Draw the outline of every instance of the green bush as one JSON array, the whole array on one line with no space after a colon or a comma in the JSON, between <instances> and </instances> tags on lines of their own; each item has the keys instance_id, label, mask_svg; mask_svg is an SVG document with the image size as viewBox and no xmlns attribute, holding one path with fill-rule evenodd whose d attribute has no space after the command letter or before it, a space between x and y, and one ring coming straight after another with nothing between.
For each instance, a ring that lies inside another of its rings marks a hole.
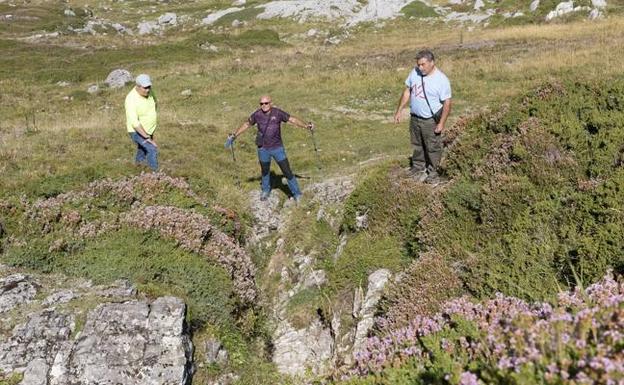
<instances>
[{"instance_id":1,"label":"green bush","mask_svg":"<svg viewBox=\"0 0 624 385\"><path fill-rule=\"evenodd\" d=\"M624 265L621 249L624 245L624 238L615 230L624 224L621 212L624 202L620 193L624 179L619 159L624 138L624 80L616 79L611 82L584 83L572 82L546 84L524 95L494 114L475 118L447 155L445 162L446 173L455 180L441 197L444 212L423 231L425 238L432 240L430 245L438 254L448 256L460 267L466 288L479 297L487 297L497 291L527 299L545 299L561 287L574 283L576 273L585 282L592 282L601 277L609 266L621 272Z\"/></svg>"}]
</instances>

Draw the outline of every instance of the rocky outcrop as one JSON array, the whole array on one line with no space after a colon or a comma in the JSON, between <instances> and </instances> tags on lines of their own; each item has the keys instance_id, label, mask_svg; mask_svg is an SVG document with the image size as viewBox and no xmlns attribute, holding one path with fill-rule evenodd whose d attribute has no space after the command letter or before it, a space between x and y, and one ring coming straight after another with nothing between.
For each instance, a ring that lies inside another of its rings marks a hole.
<instances>
[{"instance_id":1,"label":"rocky outcrop","mask_svg":"<svg viewBox=\"0 0 624 385\"><path fill-rule=\"evenodd\" d=\"M73 287L47 287L30 276L19 274L5 275L1 280L0 303L4 304L4 311L0 313L0 333L5 336L0 343L0 374L11 376L16 373L23 373L22 385L39 384L59 385L66 384L188 384L192 371L192 344L185 325L185 305L182 300L172 297L163 297L150 301L136 297L136 289L129 290L125 281L109 287L92 286L88 283L76 284L65 279L57 280ZM81 303L98 303L91 309L81 308L80 299L90 299ZM37 294L43 294L51 292L40 301Z\"/></svg>"},{"instance_id":2,"label":"rocky outcrop","mask_svg":"<svg viewBox=\"0 0 624 385\"><path fill-rule=\"evenodd\" d=\"M354 313L359 319L356 330L355 339L353 346L353 352L356 353L362 350L368 336L368 333L374 324L374 316L377 305L383 293L383 290L391 276L390 270L380 269L371 274L368 279L368 287L366 296L359 310L354 309Z\"/></svg>"},{"instance_id":3,"label":"rocky outcrop","mask_svg":"<svg viewBox=\"0 0 624 385\"><path fill-rule=\"evenodd\" d=\"M37 292L35 285L26 275L20 274L15 274L0 279L0 314L9 310L18 305L27 303L33 300Z\"/></svg>"}]
</instances>

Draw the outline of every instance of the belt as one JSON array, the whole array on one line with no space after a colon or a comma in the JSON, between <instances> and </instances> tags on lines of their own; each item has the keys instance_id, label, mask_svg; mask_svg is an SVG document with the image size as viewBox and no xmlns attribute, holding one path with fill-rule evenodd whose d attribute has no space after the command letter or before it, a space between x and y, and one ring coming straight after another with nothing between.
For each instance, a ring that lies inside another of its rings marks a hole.
<instances>
[{"instance_id":1,"label":"belt","mask_svg":"<svg viewBox=\"0 0 624 385\"><path fill-rule=\"evenodd\" d=\"M410 113L410 116L414 117L421 120L428 120L433 119L433 115L432 117L422 117L417 115L413 113Z\"/></svg>"}]
</instances>

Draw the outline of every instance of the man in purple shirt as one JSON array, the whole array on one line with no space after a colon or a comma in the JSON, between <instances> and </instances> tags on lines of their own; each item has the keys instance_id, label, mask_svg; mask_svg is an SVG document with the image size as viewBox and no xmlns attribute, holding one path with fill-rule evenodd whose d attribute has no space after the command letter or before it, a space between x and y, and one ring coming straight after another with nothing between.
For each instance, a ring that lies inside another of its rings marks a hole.
<instances>
[{"instance_id":1,"label":"man in purple shirt","mask_svg":"<svg viewBox=\"0 0 624 385\"><path fill-rule=\"evenodd\" d=\"M301 128L314 129L314 125L311 123L306 124L301 120L277 108L272 106L271 96L265 95L260 98L260 108L253 113L235 132L229 135L227 144L231 145L235 139L250 127L256 124L258 129L256 137L257 152L261 169L261 183L262 189L261 200L265 200L269 197L271 189L270 182L270 170L271 158L274 158L287 180L295 201L299 202L301 198L302 194L299 188L297 180L290 167L284 148L281 136L281 123L285 121Z\"/></svg>"}]
</instances>

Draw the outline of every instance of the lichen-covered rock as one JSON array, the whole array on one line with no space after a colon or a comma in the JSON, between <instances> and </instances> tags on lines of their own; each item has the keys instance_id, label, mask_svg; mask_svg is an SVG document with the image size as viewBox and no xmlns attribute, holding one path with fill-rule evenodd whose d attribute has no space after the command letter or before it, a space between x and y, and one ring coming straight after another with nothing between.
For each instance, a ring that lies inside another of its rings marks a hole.
<instances>
[{"instance_id":1,"label":"lichen-covered rock","mask_svg":"<svg viewBox=\"0 0 624 385\"><path fill-rule=\"evenodd\" d=\"M21 274L15 274L0 279L0 313L10 310L17 305L29 302L33 299L37 292L36 285L30 278L29 276Z\"/></svg>"},{"instance_id":2,"label":"lichen-covered rock","mask_svg":"<svg viewBox=\"0 0 624 385\"><path fill-rule=\"evenodd\" d=\"M2 286L0 298L23 298L19 300L4 301L17 311L0 313L0 331L7 336L0 340L0 373L10 375L21 372L23 379L21 384L36 385L94 384L161 384L182 385L187 383L192 373L192 345L185 323L186 306L182 300L172 297L162 297L150 302L133 298L122 301L136 291L128 290L129 284L120 282L105 288L61 280L65 284L72 287L44 287L52 284L48 278L40 277L40 281L48 283L39 287L41 292L48 290L52 293L43 300L37 300L34 279L22 274L13 274L0 279ZM87 296L93 301L102 301L91 310L63 304ZM109 302L113 293L121 294L113 299L122 302ZM85 319L84 326L80 329L79 317ZM14 294L21 292L27 295L19 297ZM47 305L57 305L38 310ZM113 290L115 285L119 286L117 291Z\"/></svg>"}]
</instances>

